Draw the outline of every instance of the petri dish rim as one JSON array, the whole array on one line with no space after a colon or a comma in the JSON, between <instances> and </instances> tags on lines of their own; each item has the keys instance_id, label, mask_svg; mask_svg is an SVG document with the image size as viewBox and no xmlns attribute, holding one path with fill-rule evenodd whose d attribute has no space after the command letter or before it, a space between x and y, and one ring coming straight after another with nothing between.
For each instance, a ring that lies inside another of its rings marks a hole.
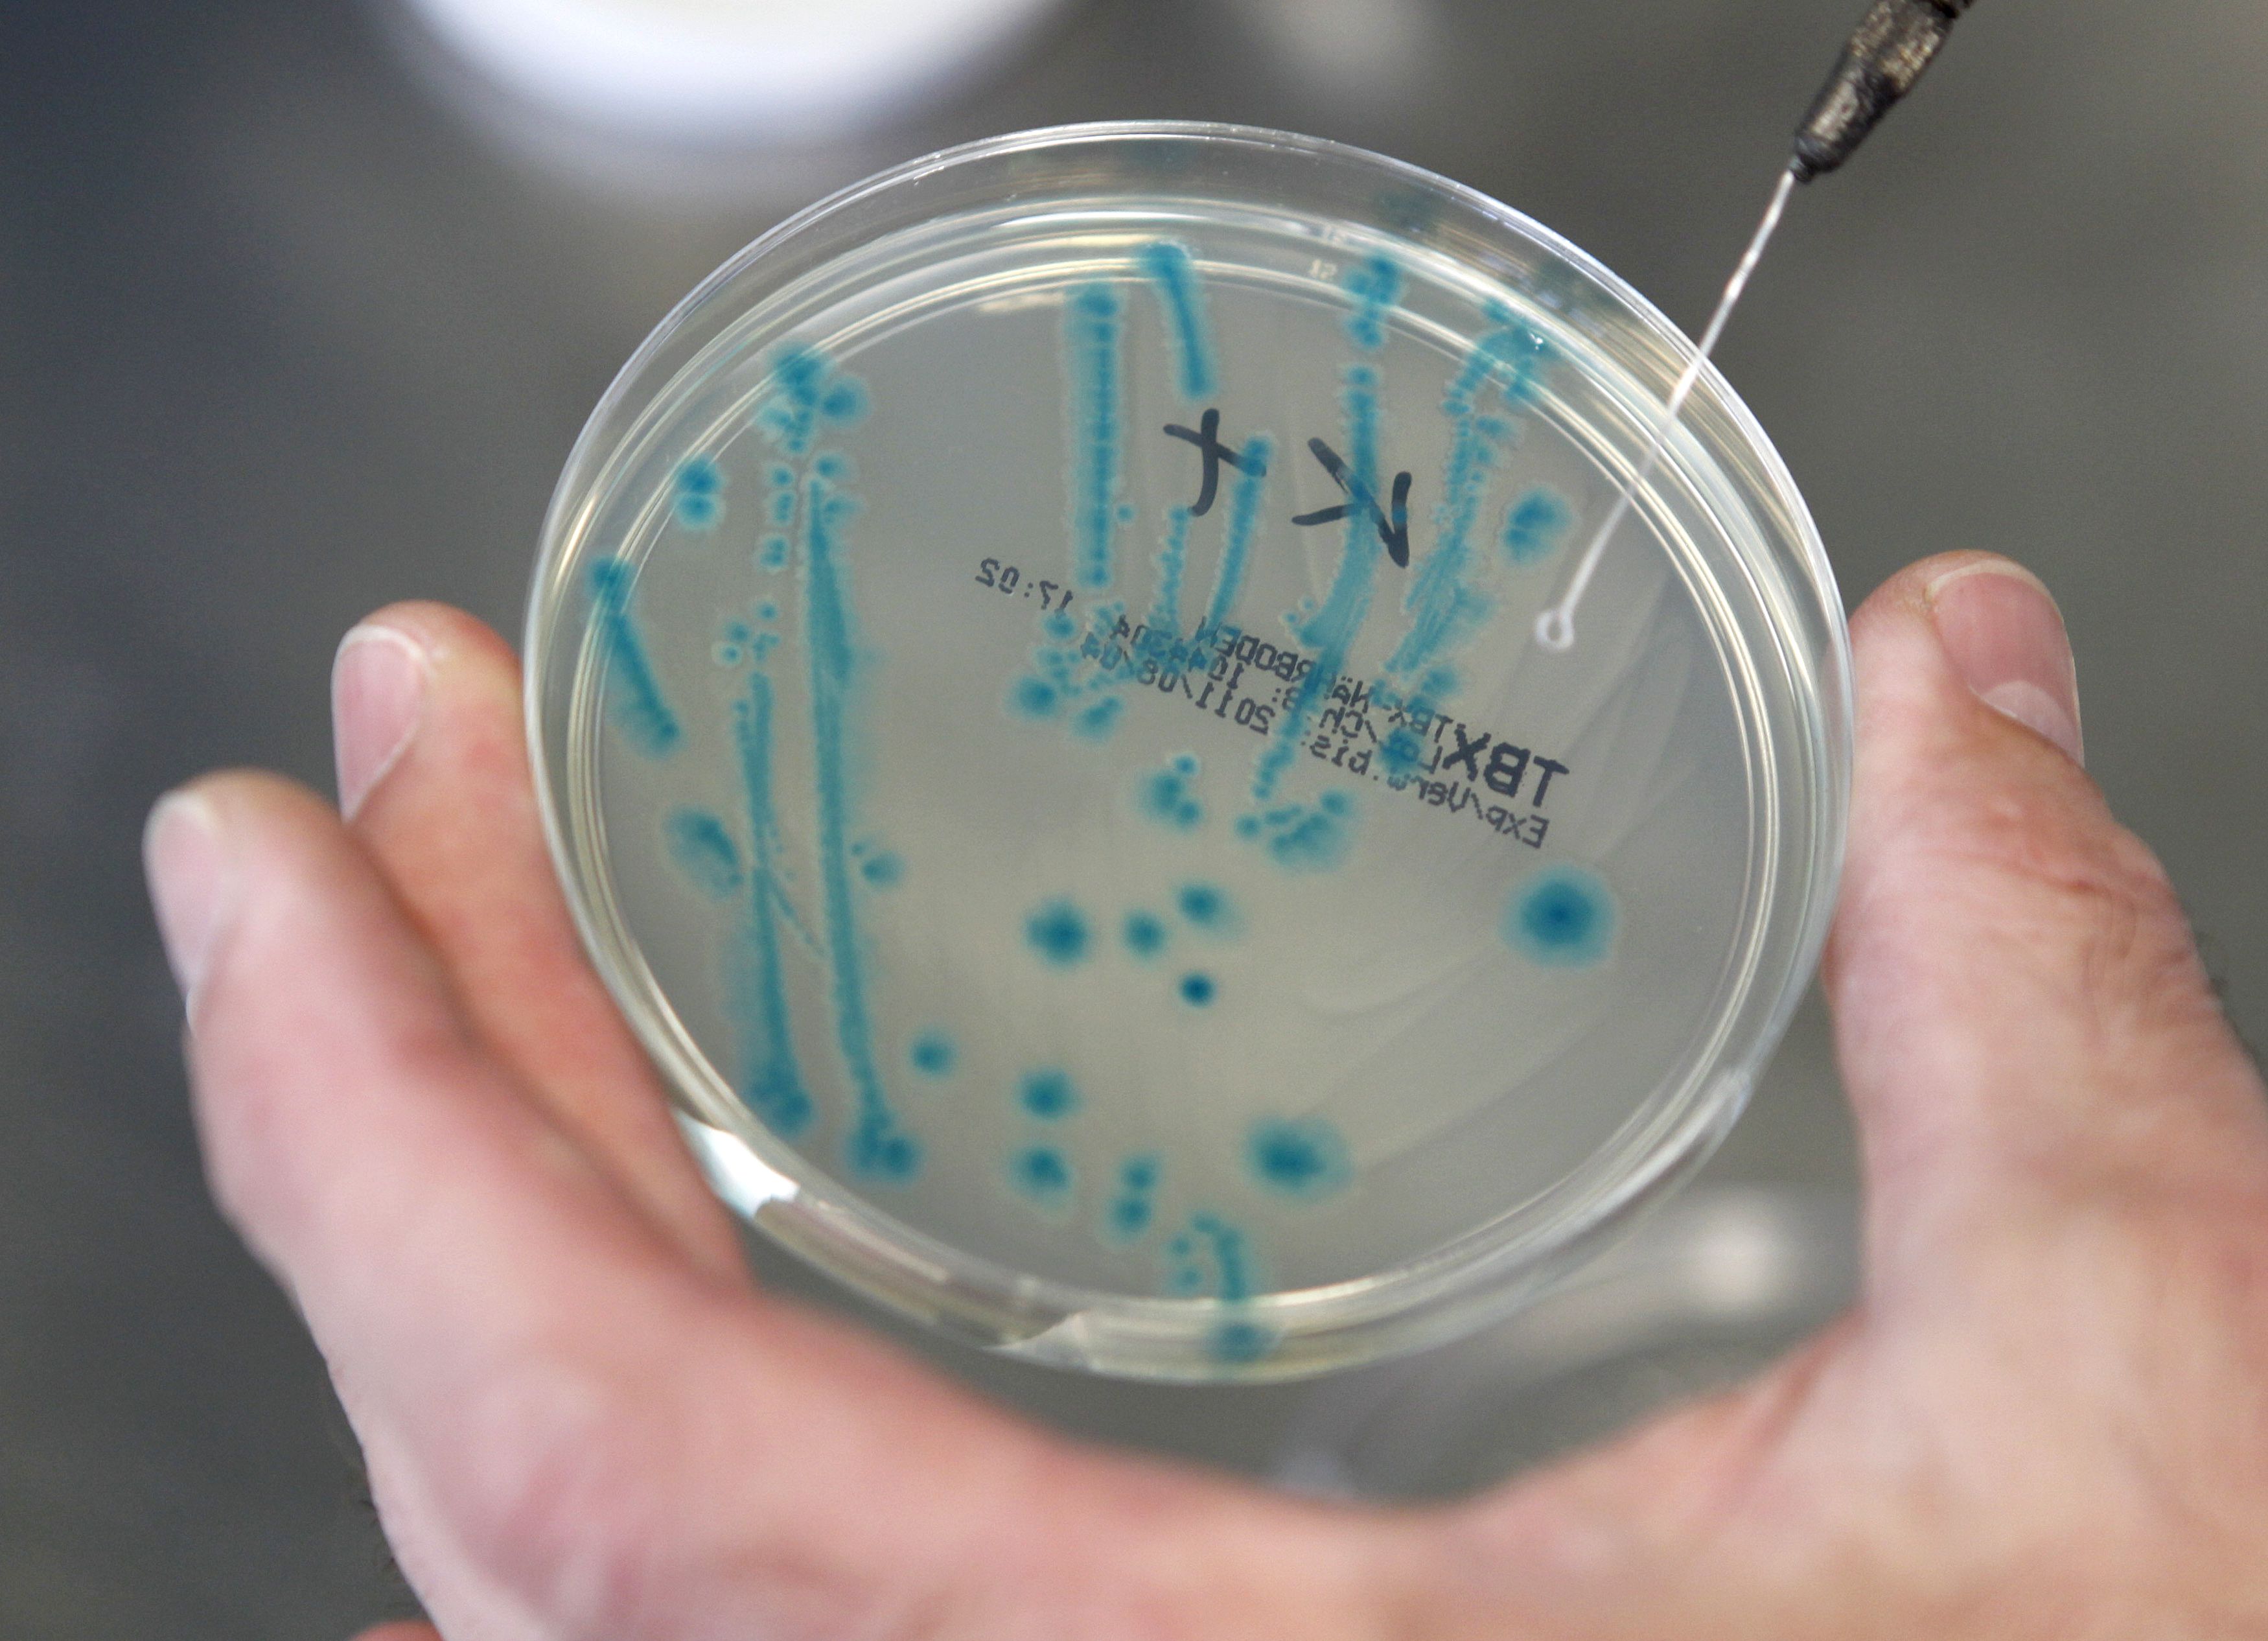
<instances>
[{"instance_id":1,"label":"petri dish rim","mask_svg":"<svg viewBox=\"0 0 2268 1641\"><path fill-rule=\"evenodd\" d=\"M1790 676L1812 680L1809 804L1808 851L1766 878L1707 1041L1674 1094L1642 1107L1580 1166L1506 1212L1417 1256L1359 1277L1235 1302L1127 1295L1016 1270L907 1226L784 1145L723 1115L738 1103L686 1031L613 909L603 864L603 823L592 796L563 778L552 741L595 732L579 721L590 692L567 688L567 715L549 710L572 607L576 552L615 464L638 447L746 315L742 280L876 202L902 198L954 171L1028 156L1138 143L1192 148L1204 156L1311 164L1410 191L1562 266L1607 301L1653 357L1614 361L1660 394L1691 357L1692 342L1637 291L1571 242L1501 202L1415 166L1336 143L1248 127L1182 121L1123 121L1048 128L969 143L909 161L820 200L752 241L677 304L616 374L572 448L547 515L526 630L527 737L545 835L585 949L661 1071L713 1180L760 1229L866 1294L990 1348L1098 1372L1156 1378L1215 1378L1226 1370L1206 1339L1227 1315L1269 1329L1275 1346L1261 1361L1235 1364L1239 1378L1284 1378L1420 1348L1494 1321L1571 1269L1697 1166L1735 1118L1816 964L1841 860L1850 768L1850 660L1840 598L1816 530L1776 449L1717 370L1705 368L1678 434L1723 469L1746 467L1742 496L1766 546L1790 556L1778 580L1808 603L1767 623L1777 658L1727 654L1724 622L1708 625L1726 666L1771 659ZM759 291L769 295L919 216L824 247ZM1754 828L1779 835L1780 775L1750 769ZM1780 927L1773 984L1757 985L1774 917ZM1790 894L1801 902L1790 919L1771 902ZM1754 585L1762 570L1742 554L1734 558ZM1746 720L1753 698L1734 688L1735 710Z\"/></svg>"}]
</instances>

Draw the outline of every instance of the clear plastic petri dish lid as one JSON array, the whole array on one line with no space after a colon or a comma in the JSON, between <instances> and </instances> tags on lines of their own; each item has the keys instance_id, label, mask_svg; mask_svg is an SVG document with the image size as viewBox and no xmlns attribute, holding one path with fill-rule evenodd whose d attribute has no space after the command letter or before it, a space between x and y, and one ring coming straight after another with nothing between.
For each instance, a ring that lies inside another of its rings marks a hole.
<instances>
[{"instance_id":1,"label":"clear plastic petri dish lid","mask_svg":"<svg viewBox=\"0 0 2268 1641\"><path fill-rule=\"evenodd\" d=\"M1698 1163L1735 1117L1816 960L1840 859L1849 777L1848 644L1831 576L1800 497L1762 431L1719 375L1707 372L1586 596L1567 653L1533 641L1583 533L1636 466L1690 342L1595 261L1505 206L1407 166L1306 137L1215 125L1114 125L1027 132L923 158L834 197L761 238L685 300L637 353L592 416L554 497L529 615L530 732L550 843L593 959L668 1082L711 1179L760 1228L857 1289L968 1340L1051 1364L1147 1377L1286 1376L1410 1350L1494 1320L1569 1269Z\"/></svg>"}]
</instances>

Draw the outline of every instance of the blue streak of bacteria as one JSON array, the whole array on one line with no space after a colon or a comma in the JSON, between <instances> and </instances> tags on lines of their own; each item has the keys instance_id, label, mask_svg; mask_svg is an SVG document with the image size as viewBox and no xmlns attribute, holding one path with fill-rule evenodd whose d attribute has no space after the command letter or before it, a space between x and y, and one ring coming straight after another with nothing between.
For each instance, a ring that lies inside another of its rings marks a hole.
<instances>
[{"instance_id":1,"label":"blue streak of bacteria","mask_svg":"<svg viewBox=\"0 0 2268 1641\"><path fill-rule=\"evenodd\" d=\"M1178 643L1181 587L1187 554L1192 514L1187 506L1178 504L1168 511L1167 533L1155 560L1157 575L1156 592L1148 624L1154 634L1163 635L1166 643Z\"/></svg>"},{"instance_id":2,"label":"blue streak of bacteria","mask_svg":"<svg viewBox=\"0 0 2268 1641\"><path fill-rule=\"evenodd\" d=\"M1233 489L1229 520L1223 549L1202 630L1215 631L1227 622L1240 595L1261 512L1271 444L1265 434L1255 434L1246 442L1246 463Z\"/></svg>"},{"instance_id":3,"label":"blue streak of bacteria","mask_svg":"<svg viewBox=\"0 0 2268 1641\"><path fill-rule=\"evenodd\" d=\"M600 629L601 652L607 666L615 725L637 749L650 756L664 756L674 750L682 739L681 725L664 696L629 609L635 571L628 562L616 556L594 560L589 572L589 585Z\"/></svg>"},{"instance_id":4,"label":"blue streak of bacteria","mask_svg":"<svg viewBox=\"0 0 2268 1641\"><path fill-rule=\"evenodd\" d=\"M1113 580L1114 537L1117 527L1123 435L1120 406L1123 303L1108 285L1090 283L1072 291L1065 310L1065 345L1072 418L1071 575L1074 585L1089 592L1108 587Z\"/></svg>"},{"instance_id":5,"label":"blue streak of bacteria","mask_svg":"<svg viewBox=\"0 0 2268 1641\"><path fill-rule=\"evenodd\" d=\"M1396 303L1402 288L1402 272L1398 266L1384 254L1373 254L1342 277L1342 287L1354 300L1355 307L1346 322L1347 333L1357 347L1366 351L1377 351L1385 342L1385 320Z\"/></svg>"},{"instance_id":6,"label":"blue streak of bacteria","mask_svg":"<svg viewBox=\"0 0 2268 1641\"><path fill-rule=\"evenodd\" d=\"M819 857L838 1047L859 1107L848 1143L848 1159L854 1170L877 1179L901 1182L912 1177L921 1163L919 1144L899 1125L876 1065L856 918L848 839L851 823L848 751L850 699L855 681L857 655L836 529L850 511L848 503L816 471L806 479L804 509L806 633L814 739Z\"/></svg>"},{"instance_id":7,"label":"blue streak of bacteria","mask_svg":"<svg viewBox=\"0 0 2268 1641\"><path fill-rule=\"evenodd\" d=\"M1436 511L1437 542L1412 578L1403 607L1412 623L1387 664L1389 677L1409 678L1468 638L1487 616L1492 602L1476 585L1472 538L1497 445L1510 434L1506 423L1479 413L1479 396L1491 377L1518 357L1524 329L1504 326L1477 341L1445 395L1441 408L1452 424L1452 440L1443 475L1443 499Z\"/></svg>"},{"instance_id":8,"label":"blue streak of bacteria","mask_svg":"<svg viewBox=\"0 0 2268 1641\"><path fill-rule=\"evenodd\" d=\"M681 807L670 813L665 826L670 856L686 877L705 897L722 901L738 891L743 879L738 849L720 818L707 810Z\"/></svg>"},{"instance_id":9,"label":"blue streak of bacteria","mask_svg":"<svg viewBox=\"0 0 2268 1641\"><path fill-rule=\"evenodd\" d=\"M781 1137L792 1139L808 1126L814 1111L796 1063L775 912L781 904L773 857L777 831L771 783L771 686L766 673L752 673L747 695L734 704L734 727L752 837L750 939L755 972L747 981L755 992L742 1025L748 1041L742 1098L753 1111Z\"/></svg>"},{"instance_id":10,"label":"blue streak of bacteria","mask_svg":"<svg viewBox=\"0 0 2268 1641\"><path fill-rule=\"evenodd\" d=\"M1385 544L1366 508L1349 509L1341 561L1324 604L1305 621L1292 623L1296 636L1317 654L1283 715L1273 740L1256 762L1252 792L1255 802L1268 802L1303 740L1316 707L1345 666L1349 651L1366 616L1373 596L1375 566ZM1378 376L1372 365L1356 363L1346 370L1342 397L1345 422L1350 490L1373 496L1380 493ZM1373 256L1346 276L1345 287L1357 301L1357 312L1347 324L1359 347L1374 351L1384 340L1383 318L1399 294L1401 276L1394 262L1382 256Z\"/></svg>"},{"instance_id":11,"label":"blue streak of bacteria","mask_svg":"<svg viewBox=\"0 0 2268 1641\"><path fill-rule=\"evenodd\" d=\"M1216 378L1201 286L1190 253L1177 242L1160 239L1144 246L1138 260L1155 287L1174 338L1181 394L1189 400L1205 399L1215 391Z\"/></svg>"},{"instance_id":12,"label":"blue streak of bacteria","mask_svg":"<svg viewBox=\"0 0 2268 1641\"><path fill-rule=\"evenodd\" d=\"M1345 664L1347 654L1367 614L1373 593L1375 565L1384 546L1367 512L1351 509L1341 561L1324 604L1305 621L1292 622L1296 637L1318 653L1280 719L1274 739L1257 761L1251 789L1255 802L1268 802L1306 735L1309 719ZM1367 493L1375 493L1377 467L1376 375L1366 365L1349 370L1343 396L1350 448L1349 469L1354 482Z\"/></svg>"}]
</instances>

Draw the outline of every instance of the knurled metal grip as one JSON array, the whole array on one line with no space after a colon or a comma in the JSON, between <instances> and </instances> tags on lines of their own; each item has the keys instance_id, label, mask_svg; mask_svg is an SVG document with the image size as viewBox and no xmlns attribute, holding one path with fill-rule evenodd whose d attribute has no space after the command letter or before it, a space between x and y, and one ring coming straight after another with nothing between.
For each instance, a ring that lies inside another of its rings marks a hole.
<instances>
[{"instance_id":1,"label":"knurled metal grip","mask_svg":"<svg viewBox=\"0 0 2268 1641\"><path fill-rule=\"evenodd\" d=\"M1953 23L1970 8L1974 0L1876 0L1845 45L1826 84L1797 130L1791 168L1806 182L1844 164L1890 107L1910 92L1948 35Z\"/></svg>"}]
</instances>

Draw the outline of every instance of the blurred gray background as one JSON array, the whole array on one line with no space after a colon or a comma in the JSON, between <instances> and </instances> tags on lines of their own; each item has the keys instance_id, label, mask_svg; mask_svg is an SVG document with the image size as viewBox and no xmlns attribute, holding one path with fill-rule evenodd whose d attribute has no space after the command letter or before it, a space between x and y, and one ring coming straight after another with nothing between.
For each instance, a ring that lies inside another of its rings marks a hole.
<instances>
[{"instance_id":1,"label":"blurred gray background","mask_svg":"<svg viewBox=\"0 0 2268 1641\"><path fill-rule=\"evenodd\" d=\"M1293 128L1384 151L1478 187L1565 232L1697 329L1858 0L1087 0L946 107L854 143L780 157L661 166L596 144L563 156L525 123L463 99L375 3L250 0L15 4L0 14L0 1634L11 1637L326 1637L407 1608L361 1498L351 1444L296 1319L206 1205L177 1060L178 1008L147 917L136 853L143 813L163 787L215 762L263 763L328 787L327 672L336 637L372 606L412 594L459 601L515 635L541 513L571 440L615 367L681 293L777 217L868 172L936 146L1022 126L1133 115L1224 119ZM1973 13L1924 86L1848 171L1800 195L1721 356L1807 492L1850 600L1926 552L1991 546L2034 565L2061 595L2080 657L2090 762L2121 813L2171 864L2241 1029L2268 1030L2268 876L2257 870L2268 673L2257 525L2268 503L2268 15L2253 0L1997 0ZM1134 1390L954 1358L951 1365L1076 1429L1261 1468L1300 1392ZM1851 1187L1849 1131L1817 1007L1808 1010L1713 1177Z\"/></svg>"}]
</instances>

